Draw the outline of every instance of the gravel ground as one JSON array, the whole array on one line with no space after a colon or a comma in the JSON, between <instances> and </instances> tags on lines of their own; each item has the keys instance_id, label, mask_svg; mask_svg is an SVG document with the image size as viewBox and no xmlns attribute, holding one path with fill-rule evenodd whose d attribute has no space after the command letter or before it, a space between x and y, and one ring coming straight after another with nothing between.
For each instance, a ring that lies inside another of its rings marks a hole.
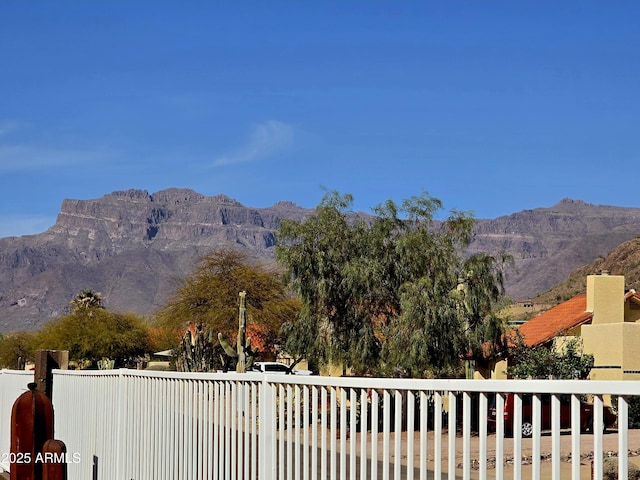
<instances>
[{"instance_id":1,"label":"gravel ground","mask_svg":"<svg viewBox=\"0 0 640 480\"><path fill-rule=\"evenodd\" d=\"M590 434L581 434L580 439L581 463L581 478L591 478L591 464L593 456L594 437ZM561 478L571 478L571 438L570 431L562 432L560 440L561 462ZM541 479L551 478L551 466L552 438L550 433L546 432L541 435ZM640 465L640 430L630 430L628 435L629 461ZM523 465L522 470L522 479L531 478L531 471L532 439L523 439L522 444ZM603 451L605 456L617 456L618 448L618 435L616 430L606 432L603 438ZM507 438L504 442L504 455L505 463L504 476L505 480L513 478L513 439ZM488 438L487 456L488 460L488 478L495 478L495 434L490 434ZM479 457L479 437L472 437L471 442L472 473L471 478L478 478L477 465ZM463 441L462 437L456 437L456 444L457 457L456 464L461 468L456 471L458 476L462 475L462 461ZM446 456L448 438L445 433L442 439L443 447L443 457ZM433 449L434 435L431 431L428 437L428 448ZM415 441L419 450L419 439L416 434ZM429 455L430 460L429 464L431 468L433 456Z\"/></svg>"}]
</instances>

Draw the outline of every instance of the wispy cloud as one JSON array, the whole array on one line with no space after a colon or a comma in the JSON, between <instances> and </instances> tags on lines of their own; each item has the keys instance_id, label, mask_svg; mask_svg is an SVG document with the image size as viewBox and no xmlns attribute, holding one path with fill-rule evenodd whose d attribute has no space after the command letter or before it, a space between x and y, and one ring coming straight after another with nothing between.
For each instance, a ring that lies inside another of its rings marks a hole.
<instances>
[{"instance_id":1,"label":"wispy cloud","mask_svg":"<svg viewBox=\"0 0 640 480\"><path fill-rule=\"evenodd\" d=\"M270 157L289 148L293 144L294 130L292 126L282 122L273 120L256 125L246 145L228 154L216 158L213 164L215 166L221 166L253 162L262 160Z\"/></svg>"},{"instance_id":2,"label":"wispy cloud","mask_svg":"<svg viewBox=\"0 0 640 480\"><path fill-rule=\"evenodd\" d=\"M51 148L23 145L0 145L0 173L5 173L38 170L45 169L76 166L90 164L104 160L108 157L107 152L87 150L78 150Z\"/></svg>"}]
</instances>

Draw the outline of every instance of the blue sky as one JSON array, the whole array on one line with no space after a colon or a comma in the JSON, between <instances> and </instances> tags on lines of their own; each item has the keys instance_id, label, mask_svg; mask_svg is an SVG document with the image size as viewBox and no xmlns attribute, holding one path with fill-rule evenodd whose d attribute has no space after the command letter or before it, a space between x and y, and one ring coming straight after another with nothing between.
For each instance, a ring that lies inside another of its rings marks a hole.
<instances>
[{"instance_id":1,"label":"blue sky","mask_svg":"<svg viewBox=\"0 0 640 480\"><path fill-rule=\"evenodd\" d=\"M264 207L288 199L306 208L317 205L327 189L355 195L355 209L366 211L389 198L398 201L426 191L443 201L445 209L472 211L477 218L492 218L530 208L550 206L567 197L598 204L640 206L632 177L640 156L638 117L640 110L640 2L448 1L160 1L1 1L0 15L0 237L41 232L53 224L64 198L91 199L121 189L138 188L153 192L170 187L188 187L206 195L226 194L249 206Z\"/></svg>"}]
</instances>

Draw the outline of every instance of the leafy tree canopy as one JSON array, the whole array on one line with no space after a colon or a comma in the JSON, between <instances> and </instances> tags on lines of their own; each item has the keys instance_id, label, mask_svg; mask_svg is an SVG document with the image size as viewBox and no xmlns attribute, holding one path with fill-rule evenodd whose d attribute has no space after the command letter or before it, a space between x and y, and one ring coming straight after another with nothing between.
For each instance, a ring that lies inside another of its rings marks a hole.
<instances>
[{"instance_id":1,"label":"leafy tree canopy","mask_svg":"<svg viewBox=\"0 0 640 480\"><path fill-rule=\"evenodd\" d=\"M279 338L279 332L282 324L296 317L299 310L299 302L288 293L277 270L253 262L246 254L227 248L219 248L202 258L194 272L186 277L176 293L159 312L157 317L158 325L166 329L176 331L181 337L189 323L207 327L202 333L216 345L216 358L222 351L216 338L219 332L233 344L238 331L239 299L239 292L246 291L246 313L248 325L247 330L253 338L259 340L265 350L272 351ZM214 363L208 362L214 369L217 364L217 358Z\"/></svg>"},{"instance_id":2,"label":"leafy tree canopy","mask_svg":"<svg viewBox=\"0 0 640 480\"><path fill-rule=\"evenodd\" d=\"M278 234L277 259L285 267L288 281L301 298L302 310L298 319L285 325L286 349L295 355L303 354L323 365L335 363L351 368L358 374L387 372L419 377L447 372L458 367L463 356L480 348L480 344L488 339L499 343L503 331L502 322L491 314L493 303L499 299L503 288L503 268L509 257L484 254L468 256L464 251L471 238L474 221L469 214L454 211L444 222L434 222L434 215L442 206L440 201L424 193L403 202L401 206L389 201L375 208L373 217L351 212L353 197L332 192L327 194L311 216L304 221L284 220Z\"/></svg>"},{"instance_id":3,"label":"leafy tree canopy","mask_svg":"<svg viewBox=\"0 0 640 480\"><path fill-rule=\"evenodd\" d=\"M119 313L103 308L101 304L86 308L75 308L72 312L46 324L43 328L36 333L35 344L37 349L68 350L70 359L77 362L86 361L92 364L104 358L113 359L116 367L130 366L139 356L149 352L150 347L149 328L143 318L131 313Z\"/></svg>"}]
</instances>

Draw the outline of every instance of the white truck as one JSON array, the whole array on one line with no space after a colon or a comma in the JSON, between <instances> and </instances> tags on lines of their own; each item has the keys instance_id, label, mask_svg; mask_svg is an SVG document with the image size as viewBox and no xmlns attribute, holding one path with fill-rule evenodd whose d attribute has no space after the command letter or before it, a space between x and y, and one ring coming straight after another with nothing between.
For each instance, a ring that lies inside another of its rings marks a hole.
<instances>
[{"instance_id":1,"label":"white truck","mask_svg":"<svg viewBox=\"0 0 640 480\"><path fill-rule=\"evenodd\" d=\"M306 370L290 369L290 367L283 363L279 362L254 362L250 369L252 371L257 371L262 373L275 374L283 374L306 375L312 375L312 372L310 370Z\"/></svg>"}]
</instances>

